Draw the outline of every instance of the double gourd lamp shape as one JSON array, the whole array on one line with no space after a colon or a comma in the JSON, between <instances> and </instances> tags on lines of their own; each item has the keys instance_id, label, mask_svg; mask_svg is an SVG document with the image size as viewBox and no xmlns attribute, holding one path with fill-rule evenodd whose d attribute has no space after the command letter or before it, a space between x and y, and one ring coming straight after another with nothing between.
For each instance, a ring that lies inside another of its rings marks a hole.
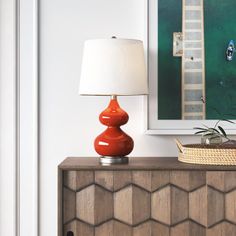
<instances>
[{"instance_id":1,"label":"double gourd lamp shape","mask_svg":"<svg viewBox=\"0 0 236 236\"><path fill-rule=\"evenodd\" d=\"M99 119L102 124L107 126L106 130L95 139L94 144L95 150L100 156L100 162L104 164L121 163L127 163L128 161L127 155L133 150L134 143L131 137L121 130L120 126L124 125L129 119L128 114L123 110L120 107L117 100L117 96L144 95L148 93L147 84L147 75L145 63L145 59L143 45L142 41L129 39L118 39L115 37L108 39L100 39L88 40L85 42L82 62L82 67L79 92L82 95L110 96L110 102L107 108L100 114Z\"/></svg>"}]
</instances>

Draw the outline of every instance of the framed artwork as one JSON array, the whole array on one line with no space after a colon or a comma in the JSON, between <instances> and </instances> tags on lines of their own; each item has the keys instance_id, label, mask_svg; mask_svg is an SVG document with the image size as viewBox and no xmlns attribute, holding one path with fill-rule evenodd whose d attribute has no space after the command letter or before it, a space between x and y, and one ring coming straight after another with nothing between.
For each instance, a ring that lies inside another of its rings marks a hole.
<instances>
[{"instance_id":1,"label":"framed artwork","mask_svg":"<svg viewBox=\"0 0 236 236\"><path fill-rule=\"evenodd\" d=\"M148 0L147 29L147 47L149 78L149 95L147 99L147 133L152 134L194 134L193 127L204 125L212 126L218 119L223 119L236 120L236 31L235 23L236 17L235 13L236 5L236 0ZM236 125L225 122L222 126L226 129L228 134L236 134Z\"/></svg>"}]
</instances>

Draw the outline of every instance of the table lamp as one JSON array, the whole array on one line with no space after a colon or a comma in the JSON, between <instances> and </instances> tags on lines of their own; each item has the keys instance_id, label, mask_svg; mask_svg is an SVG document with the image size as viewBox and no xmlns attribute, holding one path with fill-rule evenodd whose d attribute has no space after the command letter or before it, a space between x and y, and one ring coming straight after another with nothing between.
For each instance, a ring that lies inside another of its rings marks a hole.
<instances>
[{"instance_id":1,"label":"table lamp","mask_svg":"<svg viewBox=\"0 0 236 236\"><path fill-rule=\"evenodd\" d=\"M130 39L119 39L115 37L108 39L100 39L88 40L85 42L82 62L82 67L79 94L81 95L87 95L110 96L110 102L107 108L100 114L99 119L102 124L107 126L106 130L97 137L94 142L94 147L96 151L100 156L100 162L103 164L127 163L128 159L127 155L133 150L134 143L131 137L121 130L120 126L126 124L129 118L127 113L119 107L117 96L143 95L147 94L147 77L143 45L142 41Z\"/></svg>"}]
</instances>

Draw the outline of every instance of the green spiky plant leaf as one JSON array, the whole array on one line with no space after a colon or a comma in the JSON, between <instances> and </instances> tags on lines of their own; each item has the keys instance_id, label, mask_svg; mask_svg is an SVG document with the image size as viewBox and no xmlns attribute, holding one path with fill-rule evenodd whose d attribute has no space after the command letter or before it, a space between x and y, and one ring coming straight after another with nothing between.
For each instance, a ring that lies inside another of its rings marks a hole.
<instances>
[{"instance_id":1,"label":"green spiky plant leaf","mask_svg":"<svg viewBox=\"0 0 236 236\"><path fill-rule=\"evenodd\" d=\"M206 137L210 137L211 139L219 137L225 138L226 140L230 141L230 138L228 138L227 134L223 127L218 124L223 121L226 122L233 124L235 124L236 123L232 121L227 119L222 119L217 121L214 127L209 127L203 124L203 127L195 127L192 129L196 129L195 135L201 134L202 136Z\"/></svg>"}]
</instances>

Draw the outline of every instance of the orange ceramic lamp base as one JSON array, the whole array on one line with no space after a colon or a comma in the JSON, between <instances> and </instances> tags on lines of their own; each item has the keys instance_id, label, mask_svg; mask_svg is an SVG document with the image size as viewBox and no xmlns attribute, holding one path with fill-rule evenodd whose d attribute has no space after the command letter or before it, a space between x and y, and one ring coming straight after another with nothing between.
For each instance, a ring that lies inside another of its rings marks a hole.
<instances>
[{"instance_id":1,"label":"orange ceramic lamp base","mask_svg":"<svg viewBox=\"0 0 236 236\"><path fill-rule=\"evenodd\" d=\"M100 114L99 119L101 123L107 126L107 129L96 138L94 144L95 149L98 154L101 155L101 162L105 164L120 163L124 163L128 162L128 158L126 157L133 149L134 144L132 138L125 133L125 132L121 130L120 126L126 124L129 118L127 113L121 109L116 98L117 97L113 95L108 107Z\"/></svg>"}]
</instances>

